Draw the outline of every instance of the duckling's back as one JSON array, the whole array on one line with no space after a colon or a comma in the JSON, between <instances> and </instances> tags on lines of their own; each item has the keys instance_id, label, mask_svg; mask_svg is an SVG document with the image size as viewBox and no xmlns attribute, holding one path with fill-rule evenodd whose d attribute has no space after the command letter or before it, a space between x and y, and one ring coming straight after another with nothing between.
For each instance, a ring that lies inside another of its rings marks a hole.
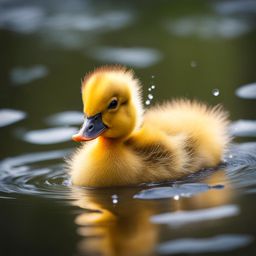
<instances>
[{"instance_id":1,"label":"duckling's back","mask_svg":"<svg viewBox=\"0 0 256 256\"><path fill-rule=\"evenodd\" d=\"M224 152L230 140L227 130L228 124L228 114L219 105L212 108L196 101L182 100L177 100L148 110L145 114L144 125L148 127L153 127L155 133L161 131L170 138L178 143L178 147L183 149L184 155L179 158L183 160L183 169L185 168L187 172L194 171L199 168L216 166L220 162Z\"/></svg>"}]
</instances>

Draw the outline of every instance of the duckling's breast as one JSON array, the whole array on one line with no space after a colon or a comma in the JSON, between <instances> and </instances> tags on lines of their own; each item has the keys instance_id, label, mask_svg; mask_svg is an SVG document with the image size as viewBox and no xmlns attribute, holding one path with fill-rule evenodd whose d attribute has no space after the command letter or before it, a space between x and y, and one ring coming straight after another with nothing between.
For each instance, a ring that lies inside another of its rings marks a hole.
<instances>
[{"instance_id":1,"label":"duckling's breast","mask_svg":"<svg viewBox=\"0 0 256 256\"><path fill-rule=\"evenodd\" d=\"M72 161L72 179L74 184L79 185L98 187L115 186L138 184L140 181L142 167L142 163L137 155L130 149L121 144L106 143L106 141L101 141L99 140L96 142L89 143L82 148L75 156Z\"/></svg>"}]
</instances>

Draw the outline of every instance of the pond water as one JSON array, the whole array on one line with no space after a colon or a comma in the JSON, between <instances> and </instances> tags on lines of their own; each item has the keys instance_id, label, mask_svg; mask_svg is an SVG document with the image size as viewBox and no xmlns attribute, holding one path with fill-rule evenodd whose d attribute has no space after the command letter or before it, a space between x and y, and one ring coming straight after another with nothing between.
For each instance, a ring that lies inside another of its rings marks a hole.
<instances>
[{"instance_id":1,"label":"pond water","mask_svg":"<svg viewBox=\"0 0 256 256\"><path fill-rule=\"evenodd\" d=\"M229 1L87 1L78 0L64 1L1 0L0 5L0 67L0 132L1 140L0 163L0 255L142 255L256 255L256 222L255 218L256 176L256 2L251 0ZM81 124L83 119L80 91L80 81L85 73L100 65L110 63L118 63L127 65L133 68L143 84L145 107L171 98L180 97L196 98L211 104L222 104L230 113L231 123L230 132L235 138L224 158L224 163L217 168L201 171L185 179L163 184L144 184L130 188L91 189L72 186L66 170L64 158L69 156L78 145L71 141L71 136Z\"/></svg>"}]
</instances>

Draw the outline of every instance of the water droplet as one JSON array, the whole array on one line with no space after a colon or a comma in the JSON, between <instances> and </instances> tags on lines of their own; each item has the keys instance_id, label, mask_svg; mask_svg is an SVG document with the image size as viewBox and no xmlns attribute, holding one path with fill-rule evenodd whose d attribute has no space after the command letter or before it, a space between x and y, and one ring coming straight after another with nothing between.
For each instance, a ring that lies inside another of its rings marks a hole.
<instances>
[{"instance_id":1,"label":"water droplet","mask_svg":"<svg viewBox=\"0 0 256 256\"><path fill-rule=\"evenodd\" d=\"M148 99L152 100L153 99L153 95L152 94L148 94Z\"/></svg>"},{"instance_id":2,"label":"water droplet","mask_svg":"<svg viewBox=\"0 0 256 256\"><path fill-rule=\"evenodd\" d=\"M153 89L149 88L148 87L148 91L151 91Z\"/></svg>"},{"instance_id":3,"label":"water droplet","mask_svg":"<svg viewBox=\"0 0 256 256\"><path fill-rule=\"evenodd\" d=\"M180 196L179 198L179 195L175 195L173 198L175 199L173 200L179 200Z\"/></svg>"},{"instance_id":4,"label":"water droplet","mask_svg":"<svg viewBox=\"0 0 256 256\"><path fill-rule=\"evenodd\" d=\"M152 90L155 89L155 85L153 85L151 86Z\"/></svg>"},{"instance_id":5,"label":"water droplet","mask_svg":"<svg viewBox=\"0 0 256 256\"><path fill-rule=\"evenodd\" d=\"M113 204L117 204L118 202L118 197L115 193L113 196L112 194L112 202Z\"/></svg>"},{"instance_id":6,"label":"water droplet","mask_svg":"<svg viewBox=\"0 0 256 256\"><path fill-rule=\"evenodd\" d=\"M213 88L212 93L214 96L219 96L220 94L220 93L219 89L214 89Z\"/></svg>"},{"instance_id":7,"label":"water droplet","mask_svg":"<svg viewBox=\"0 0 256 256\"><path fill-rule=\"evenodd\" d=\"M193 68L197 67L197 62L193 60L193 61L190 62L190 66Z\"/></svg>"},{"instance_id":8,"label":"water droplet","mask_svg":"<svg viewBox=\"0 0 256 256\"><path fill-rule=\"evenodd\" d=\"M146 100L145 104L148 105L150 105L150 100Z\"/></svg>"}]
</instances>

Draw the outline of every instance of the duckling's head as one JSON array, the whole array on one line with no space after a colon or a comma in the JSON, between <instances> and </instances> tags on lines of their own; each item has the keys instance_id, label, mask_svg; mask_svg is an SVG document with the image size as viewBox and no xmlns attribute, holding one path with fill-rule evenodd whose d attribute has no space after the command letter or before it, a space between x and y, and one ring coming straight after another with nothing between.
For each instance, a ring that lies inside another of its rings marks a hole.
<instances>
[{"instance_id":1,"label":"duckling's head","mask_svg":"<svg viewBox=\"0 0 256 256\"><path fill-rule=\"evenodd\" d=\"M137 128L141 125L143 110L141 99L140 87L139 82L134 76L133 71L121 66L104 66L97 69L85 77L82 83L82 98L84 106L84 110L85 120L83 125L78 134L74 135L72 140L79 141L85 141L94 139L100 136L113 139L120 138L126 138Z\"/></svg>"}]
</instances>

